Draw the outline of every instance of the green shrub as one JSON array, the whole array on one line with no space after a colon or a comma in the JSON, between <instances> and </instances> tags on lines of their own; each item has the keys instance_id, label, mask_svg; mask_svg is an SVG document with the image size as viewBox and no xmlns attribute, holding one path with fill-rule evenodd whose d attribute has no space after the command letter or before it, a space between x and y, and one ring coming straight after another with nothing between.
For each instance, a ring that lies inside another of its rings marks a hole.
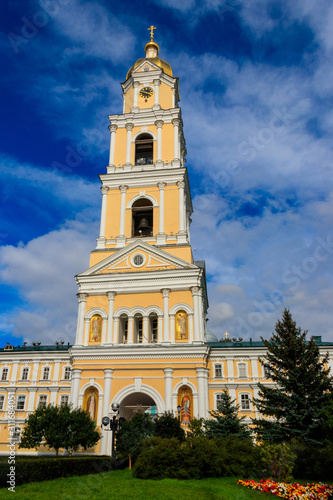
<instances>
[{"instance_id":1,"label":"green shrub","mask_svg":"<svg viewBox=\"0 0 333 500\"><path fill-rule=\"evenodd\" d=\"M268 475L270 477L278 481L283 481L288 482L292 481L292 473L296 459L296 455L291 451L289 446L285 444L279 444L266 442L259 447L262 460L264 466L264 470Z\"/></svg>"},{"instance_id":2,"label":"green shrub","mask_svg":"<svg viewBox=\"0 0 333 500\"><path fill-rule=\"evenodd\" d=\"M314 447L310 447L302 445L294 445L291 446L291 450L295 453L296 457L295 467L293 472L295 477L305 479L328 482L333 481L333 447L322 448Z\"/></svg>"},{"instance_id":3,"label":"green shrub","mask_svg":"<svg viewBox=\"0 0 333 500\"><path fill-rule=\"evenodd\" d=\"M198 479L208 477L237 476L248 477L257 473L260 462L260 456L258 450L250 440L240 440L233 438L223 439L210 439L203 437L187 440L183 444L176 439L163 439L154 437L143 442L141 446L140 452L132 473L137 477L144 479L148 478L157 479L169 478L186 479Z\"/></svg>"},{"instance_id":4,"label":"green shrub","mask_svg":"<svg viewBox=\"0 0 333 500\"><path fill-rule=\"evenodd\" d=\"M17 457L15 464L15 483L18 485L30 482L35 482L59 478L61 477L78 476L90 474L94 474L111 470L117 468L121 468L122 465L115 460L107 457L93 457L78 457L38 458L34 460L27 458L21 458ZM10 471L8 462L0 462L0 487L8 487L7 481L8 479L7 475Z\"/></svg>"}]
</instances>

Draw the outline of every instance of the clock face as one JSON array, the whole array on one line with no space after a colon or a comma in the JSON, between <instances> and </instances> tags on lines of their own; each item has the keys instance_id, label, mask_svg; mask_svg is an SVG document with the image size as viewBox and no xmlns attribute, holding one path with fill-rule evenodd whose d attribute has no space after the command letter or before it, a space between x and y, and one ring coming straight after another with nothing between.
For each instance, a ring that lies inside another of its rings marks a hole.
<instances>
[{"instance_id":1,"label":"clock face","mask_svg":"<svg viewBox=\"0 0 333 500\"><path fill-rule=\"evenodd\" d=\"M147 101L147 99L151 97L153 94L153 89L149 87L145 87L141 89L139 93L141 97L145 99L146 103Z\"/></svg>"}]
</instances>

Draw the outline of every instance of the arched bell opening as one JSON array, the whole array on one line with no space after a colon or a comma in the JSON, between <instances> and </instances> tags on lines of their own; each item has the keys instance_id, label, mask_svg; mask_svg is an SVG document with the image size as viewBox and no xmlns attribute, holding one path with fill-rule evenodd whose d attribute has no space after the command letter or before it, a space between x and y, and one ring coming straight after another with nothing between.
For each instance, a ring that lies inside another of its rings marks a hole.
<instances>
[{"instance_id":1,"label":"arched bell opening","mask_svg":"<svg viewBox=\"0 0 333 500\"><path fill-rule=\"evenodd\" d=\"M153 205L151 201L145 198L141 198L133 203L132 208L132 237L136 237L149 236L153 235Z\"/></svg>"},{"instance_id":2,"label":"arched bell opening","mask_svg":"<svg viewBox=\"0 0 333 500\"><path fill-rule=\"evenodd\" d=\"M146 412L152 415L152 416L157 415L157 407L156 403L149 395L139 392L135 392L125 397L120 404L120 408L119 417L123 417L127 420L131 420L135 414L140 413L144 413Z\"/></svg>"},{"instance_id":3,"label":"arched bell opening","mask_svg":"<svg viewBox=\"0 0 333 500\"><path fill-rule=\"evenodd\" d=\"M149 316L149 342L154 343L158 342L158 317L156 313L151 313Z\"/></svg>"},{"instance_id":4,"label":"arched bell opening","mask_svg":"<svg viewBox=\"0 0 333 500\"><path fill-rule=\"evenodd\" d=\"M142 165L153 164L153 140L150 134L140 134L135 142L135 165Z\"/></svg>"},{"instance_id":5,"label":"arched bell opening","mask_svg":"<svg viewBox=\"0 0 333 500\"><path fill-rule=\"evenodd\" d=\"M134 343L142 343L143 341L143 318L141 314L136 314L134 317Z\"/></svg>"},{"instance_id":6,"label":"arched bell opening","mask_svg":"<svg viewBox=\"0 0 333 500\"><path fill-rule=\"evenodd\" d=\"M122 344L126 344L128 341L128 317L126 314L122 314L120 317L119 324L119 343Z\"/></svg>"}]
</instances>

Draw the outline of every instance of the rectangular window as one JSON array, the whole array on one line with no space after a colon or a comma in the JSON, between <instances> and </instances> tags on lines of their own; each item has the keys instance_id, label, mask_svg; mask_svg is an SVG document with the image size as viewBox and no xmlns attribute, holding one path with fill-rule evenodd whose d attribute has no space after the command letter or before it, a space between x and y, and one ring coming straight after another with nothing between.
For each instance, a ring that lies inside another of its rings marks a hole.
<instances>
[{"instance_id":1,"label":"rectangular window","mask_svg":"<svg viewBox=\"0 0 333 500\"><path fill-rule=\"evenodd\" d=\"M11 439L16 442L20 441L22 429L21 427L15 427L14 432L11 432Z\"/></svg>"},{"instance_id":2,"label":"rectangular window","mask_svg":"<svg viewBox=\"0 0 333 500\"><path fill-rule=\"evenodd\" d=\"M25 367L27 368L23 368L22 371L22 375L21 380L28 380L29 368Z\"/></svg>"},{"instance_id":3,"label":"rectangular window","mask_svg":"<svg viewBox=\"0 0 333 500\"><path fill-rule=\"evenodd\" d=\"M48 367L44 367L43 372L43 380L49 380L50 368Z\"/></svg>"},{"instance_id":4,"label":"rectangular window","mask_svg":"<svg viewBox=\"0 0 333 500\"><path fill-rule=\"evenodd\" d=\"M71 368L69 367L65 367L64 372L64 380L70 380L71 378Z\"/></svg>"},{"instance_id":5,"label":"rectangular window","mask_svg":"<svg viewBox=\"0 0 333 500\"><path fill-rule=\"evenodd\" d=\"M250 410L250 399L248 394L242 394L241 397L241 410Z\"/></svg>"},{"instance_id":6,"label":"rectangular window","mask_svg":"<svg viewBox=\"0 0 333 500\"><path fill-rule=\"evenodd\" d=\"M25 406L25 402L26 396L24 395L19 395L17 399L17 404L16 409L19 410L24 410Z\"/></svg>"},{"instance_id":7,"label":"rectangular window","mask_svg":"<svg viewBox=\"0 0 333 500\"><path fill-rule=\"evenodd\" d=\"M47 395L40 395L39 398L38 406L40 407L42 406L46 406L47 402Z\"/></svg>"},{"instance_id":8,"label":"rectangular window","mask_svg":"<svg viewBox=\"0 0 333 500\"><path fill-rule=\"evenodd\" d=\"M0 411L4 410L5 395L4 397L4 395L0 395Z\"/></svg>"},{"instance_id":9,"label":"rectangular window","mask_svg":"<svg viewBox=\"0 0 333 500\"><path fill-rule=\"evenodd\" d=\"M218 404L221 400L222 402L222 394L216 394L216 409L218 409Z\"/></svg>"},{"instance_id":10,"label":"rectangular window","mask_svg":"<svg viewBox=\"0 0 333 500\"><path fill-rule=\"evenodd\" d=\"M158 340L158 320L157 318L153 318L152 323L152 342L157 342Z\"/></svg>"},{"instance_id":11,"label":"rectangular window","mask_svg":"<svg viewBox=\"0 0 333 500\"><path fill-rule=\"evenodd\" d=\"M222 378L222 365L220 364L215 364L215 378Z\"/></svg>"},{"instance_id":12,"label":"rectangular window","mask_svg":"<svg viewBox=\"0 0 333 500\"><path fill-rule=\"evenodd\" d=\"M69 400L69 396L67 395L62 395L61 398L61 406L66 405L64 404L68 404Z\"/></svg>"},{"instance_id":13,"label":"rectangular window","mask_svg":"<svg viewBox=\"0 0 333 500\"><path fill-rule=\"evenodd\" d=\"M244 363L239 363L238 368L239 374L239 378L247 378L246 368L246 364Z\"/></svg>"},{"instance_id":14,"label":"rectangular window","mask_svg":"<svg viewBox=\"0 0 333 500\"><path fill-rule=\"evenodd\" d=\"M9 369L7 368L3 368L2 373L1 381L2 379L2 381L6 381L8 377L8 373Z\"/></svg>"}]
</instances>

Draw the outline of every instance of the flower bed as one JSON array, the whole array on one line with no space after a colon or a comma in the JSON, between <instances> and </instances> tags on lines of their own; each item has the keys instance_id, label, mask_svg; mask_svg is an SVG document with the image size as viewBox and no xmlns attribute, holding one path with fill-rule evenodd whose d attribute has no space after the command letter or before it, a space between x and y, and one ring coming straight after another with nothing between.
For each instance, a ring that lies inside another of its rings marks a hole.
<instances>
[{"instance_id":1,"label":"flower bed","mask_svg":"<svg viewBox=\"0 0 333 500\"><path fill-rule=\"evenodd\" d=\"M269 479L265 480L261 480L257 482L253 480L238 480L237 483L251 489L272 494L284 499L295 500L328 500L333 493L333 485L329 485L321 483L313 483L309 484L305 483L301 484L297 483L285 483L281 482L279 483Z\"/></svg>"}]
</instances>

